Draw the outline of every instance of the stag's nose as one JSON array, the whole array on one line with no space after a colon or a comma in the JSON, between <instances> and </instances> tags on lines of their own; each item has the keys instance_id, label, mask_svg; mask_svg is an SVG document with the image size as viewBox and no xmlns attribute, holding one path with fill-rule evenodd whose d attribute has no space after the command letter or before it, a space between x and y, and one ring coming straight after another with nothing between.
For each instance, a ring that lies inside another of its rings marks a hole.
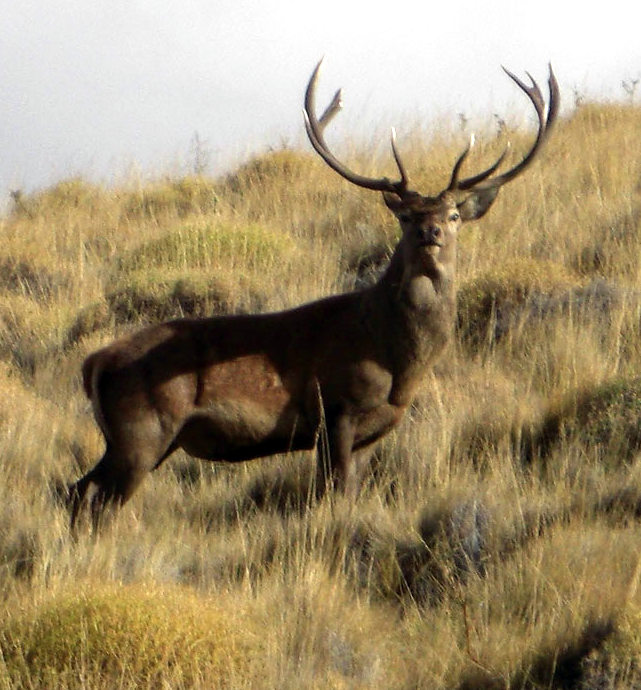
<instances>
[{"instance_id":1,"label":"stag's nose","mask_svg":"<svg viewBox=\"0 0 641 690\"><path fill-rule=\"evenodd\" d=\"M441 228L437 225L429 225L429 226L420 228L419 232L421 243L430 246L434 245L441 246L443 233Z\"/></svg>"}]
</instances>

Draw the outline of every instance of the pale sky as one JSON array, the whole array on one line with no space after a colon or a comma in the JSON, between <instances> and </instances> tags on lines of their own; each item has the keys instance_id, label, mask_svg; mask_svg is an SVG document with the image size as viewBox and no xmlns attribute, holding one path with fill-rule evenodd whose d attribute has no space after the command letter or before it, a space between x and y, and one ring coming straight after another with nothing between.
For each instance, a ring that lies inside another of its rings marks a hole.
<instances>
[{"instance_id":1,"label":"pale sky","mask_svg":"<svg viewBox=\"0 0 641 690\"><path fill-rule=\"evenodd\" d=\"M335 128L341 136L349 136L349 127L356 127L361 137L371 121L383 129L395 125L402 145L404 116L429 118L441 113L492 114L525 99L499 69L503 64L521 76L527 69L544 86L548 60L554 64L566 110L573 105L575 89L589 97L625 99L621 82L641 77L641 5L634 0L595 3L542 0L527 4L514 0L462 0L458 2L327 0L314 4L300 0L22 0L15 2L0 1L2 20L0 27L0 200L12 189L33 190L74 174L110 182L133 168L158 176L188 162L190 142L196 132L211 155L211 173L216 173L258 151L284 143L305 146L301 111L303 92L313 67L323 54L326 58L319 90L319 109L338 87L344 87L345 110Z\"/></svg>"}]
</instances>

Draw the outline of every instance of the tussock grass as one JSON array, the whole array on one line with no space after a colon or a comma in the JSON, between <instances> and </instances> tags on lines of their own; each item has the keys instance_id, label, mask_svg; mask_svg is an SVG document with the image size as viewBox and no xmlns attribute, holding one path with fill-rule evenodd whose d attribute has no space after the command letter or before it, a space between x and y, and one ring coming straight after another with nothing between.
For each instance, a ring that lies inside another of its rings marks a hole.
<instances>
[{"instance_id":1,"label":"tussock grass","mask_svg":"<svg viewBox=\"0 0 641 690\"><path fill-rule=\"evenodd\" d=\"M119 586L110 584L80 583L72 589L51 594L35 605L26 601L19 611L6 611L0 633L1 660L0 681L8 682L11 687L66 688L77 687L79 682L85 687L151 687L161 685L186 688L199 684L214 687L238 687L248 682L252 663L263 642L257 632L239 609L233 618L216 604L181 588L138 585Z\"/></svg>"},{"instance_id":2,"label":"tussock grass","mask_svg":"<svg viewBox=\"0 0 641 690\"><path fill-rule=\"evenodd\" d=\"M376 280L398 235L395 223L377 196L348 185L311 154L282 148L254 158L219 180L196 176L129 182L110 189L75 178L30 195L15 195L12 212L0 220L3 254L0 258L0 574L0 687L308 688L616 688L640 684L639 573L641 498L641 193L641 110L633 106L589 102L559 124L539 162L502 191L490 213L460 236L457 340L429 376L402 425L376 452L364 490L354 506L337 496L312 501L314 468L312 455L299 452L236 466L201 463L179 453L148 478L139 492L96 538L88 529L71 539L63 497L65 485L92 466L105 449L79 385L80 364L89 352L135 326L168 318L279 309ZM418 127L400 142L413 184L425 194L443 188L466 138L458 123L439 122L430 130ZM494 160L509 137L514 161L529 147L532 132L509 125L498 142L488 126L465 167L472 172ZM386 145L344 146L344 160L369 175L396 174Z\"/></svg>"}]
</instances>

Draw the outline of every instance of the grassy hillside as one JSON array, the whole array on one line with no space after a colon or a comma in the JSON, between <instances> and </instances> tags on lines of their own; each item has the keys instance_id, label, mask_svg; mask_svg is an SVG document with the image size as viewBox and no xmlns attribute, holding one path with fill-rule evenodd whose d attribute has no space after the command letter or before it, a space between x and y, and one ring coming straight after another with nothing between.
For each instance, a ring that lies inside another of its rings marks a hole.
<instances>
[{"instance_id":1,"label":"grassy hillside","mask_svg":"<svg viewBox=\"0 0 641 690\"><path fill-rule=\"evenodd\" d=\"M221 178L186 177L107 189L76 178L19 199L0 225L0 609L0 688L549 688L623 688L641 684L641 210L641 108L599 103L583 105L559 125L536 166L503 190L488 216L463 231L460 244L458 339L439 363L401 427L383 443L356 507L335 496L313 505L308 498L314 458L302 453L232 466L208 464L177 454L147 480L137 495L98 537L83 532L71 539L59 490L95 463L104 448L79 382L80 363L89 352L139 325L175 316L275 310L351 288L373 277L397 239L397 227L378 195L351 187L310 154L286 149L257 157ZM414 187L431 194L444 186L465 138L455 125L428 135L417 130L402 144ZM371 151L344 152L354 168L373 174L393 174L393 162L376 154ZM479 169L503 148L489 131L467 165ZM509 130L514 158L521 156L533 133Z\"/></svg>"}]
</instances>

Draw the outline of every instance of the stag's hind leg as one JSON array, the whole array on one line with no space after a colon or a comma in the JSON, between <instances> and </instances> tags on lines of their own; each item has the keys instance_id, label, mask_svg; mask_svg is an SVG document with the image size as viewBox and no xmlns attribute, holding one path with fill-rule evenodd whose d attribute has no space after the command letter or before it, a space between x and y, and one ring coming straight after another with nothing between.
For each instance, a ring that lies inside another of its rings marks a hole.
<instances>
[{"instance_id":1,"label":"stag's hind leg","mask_svg":"<svg viewBox=\"0 0 641 690\"><path fill-rule=\"evenodd\" d=\"M69 496L72 530L84 506L88 503L94 528L98 526L106 509L110 506L118 507L122 505L131 497L142 481L147 473L163 460L167 453L160 456L114 448L109 442L105 453L97 465L70 487Z\"/></svg>"}]
</instances>

